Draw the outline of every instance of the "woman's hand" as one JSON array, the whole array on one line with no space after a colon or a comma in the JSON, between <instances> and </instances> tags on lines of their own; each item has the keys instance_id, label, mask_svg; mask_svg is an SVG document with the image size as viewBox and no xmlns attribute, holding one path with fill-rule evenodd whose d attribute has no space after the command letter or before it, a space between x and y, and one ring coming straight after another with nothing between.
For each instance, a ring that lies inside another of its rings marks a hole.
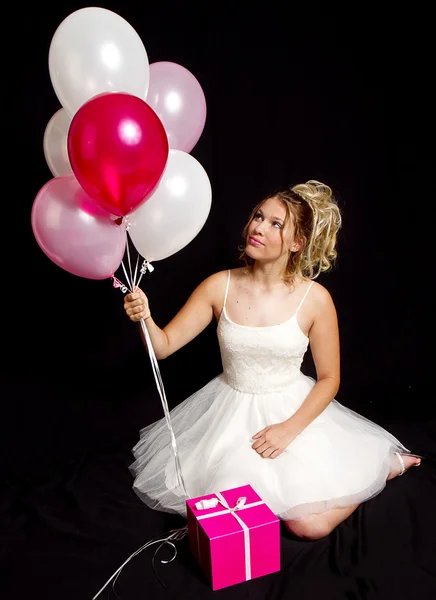
<instances>
[{"instance_id":1,"label":"woman's hand","mask_svg":"<svg viewBox=\"0 0 436 600\"><path fill-rule=\"evenodd\" d=\"M286 448L297 436L298 432L294 430L290 422L286 421L284 422L268 426L251 437L256 440L252 445L252 448L264 458L275 458L281 454Z\"/></svg>"},{"instance_id":2,"label":"woman's hand","mask_svg":"<svg viewBox=\"0 0 436 600\"><path fill-rule=\"evenodd\" d=\"M149 306L147 297L141 289L137 287L132 294L131 292L125 296L124 305L125 312L129 316L130 320L134 322L138 322L142 319L150 316Z\"/></svg>"}]
</instances>

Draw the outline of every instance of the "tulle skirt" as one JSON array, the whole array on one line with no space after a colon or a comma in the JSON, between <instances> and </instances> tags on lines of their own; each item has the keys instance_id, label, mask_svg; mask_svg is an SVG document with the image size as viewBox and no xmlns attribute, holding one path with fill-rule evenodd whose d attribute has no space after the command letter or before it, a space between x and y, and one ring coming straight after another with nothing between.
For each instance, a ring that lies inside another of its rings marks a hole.
<instances>
[{"instance_id":1,"label":"tulle skirt","mask_svg":"<svg viewBox=\"0 0 436 600\"><path fill-rule=\"evenodd\" d=\"M315 383L313 379L302 374L284 391L258 395L236 391L227 384L222 373L171 411L171 424L177 440L177 447L186 493L192 498L244 485L250 484L276 515L283 519L300 519L311 514L363 502L378 494L385 486L388 475L396 459L395 452L406 454L410 452L395 437L381 427L334 400L276 459L263 458L251 447L254 441L251 437L266 426L285 421L298 409ZM135 460L129 468L135 478L133 488L144 503L154 509L186 516L186 494L178 482L174 456L171 448L170 433L164 418L141 430L140 439L132 450Z\"/></svg>"}]
</instances>

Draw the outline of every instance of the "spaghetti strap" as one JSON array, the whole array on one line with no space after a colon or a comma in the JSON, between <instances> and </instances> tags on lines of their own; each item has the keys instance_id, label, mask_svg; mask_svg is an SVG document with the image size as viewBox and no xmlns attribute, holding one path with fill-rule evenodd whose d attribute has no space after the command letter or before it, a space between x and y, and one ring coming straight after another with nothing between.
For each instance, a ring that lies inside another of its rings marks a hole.
<instances>
[{"instance_id":1,"label":"spaghetti strap","mask_svg":"<svg viewBox=\"0 0 436 600\"><path fill-rule=\"evenodd\" d=\"M229 288L230 278L230 268L228 271L228 275L226 288L224 298L223 309L225 308L226 304L227 297Z\"/></svg>"},{"instance_id":2,"label":"spaghetti strap","mask_svg":"<svg viewBox=\"0 0 436 600\"><path fill-rule=\"evenodd\" d=\"M314 282L312 280L306 291L295 313L295 315L297 315L307 296Z\"/></svg>"}]
</instances>

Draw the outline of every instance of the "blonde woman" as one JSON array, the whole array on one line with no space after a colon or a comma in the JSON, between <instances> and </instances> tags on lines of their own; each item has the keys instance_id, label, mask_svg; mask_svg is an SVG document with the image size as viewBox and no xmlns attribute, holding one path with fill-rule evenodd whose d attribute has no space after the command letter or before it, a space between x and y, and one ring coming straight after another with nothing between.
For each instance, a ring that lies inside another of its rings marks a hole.
<instances>
[{"instance_id":1,"label":"blonde woman","mask_svg":"<svg viewBox=\"0 0 436 600\"><path fill-rule=\"evenodd\" d=\"M254 210L244 230L243 267L213 274L199 285L176 316L162 329L154 322L147 297L140 289L126 296L124 308L131 321L145 320L157 359L164 359L195 338L215 319L224 372L171 411L171 421L176 437L182 473L187 492L192 498L249 483L295 536L311 540L326 536L362 503L382 491L387 481L420 464L420 460L383 428L341 405L335 399L340 384L340 353L337 315L330 293L314 279L331 268L336 257L336 242L341 223L341 213L329 187L317 181L309 181L265 198ZM178 485L166 423L163 419L143 429L133 452L136 459L130 468L135 477L134 489L142 500L154 509L185 515L185 495ZM300 367L309 343L316 370L316 381L301 372Z\"/></svg>"}]
</instances>

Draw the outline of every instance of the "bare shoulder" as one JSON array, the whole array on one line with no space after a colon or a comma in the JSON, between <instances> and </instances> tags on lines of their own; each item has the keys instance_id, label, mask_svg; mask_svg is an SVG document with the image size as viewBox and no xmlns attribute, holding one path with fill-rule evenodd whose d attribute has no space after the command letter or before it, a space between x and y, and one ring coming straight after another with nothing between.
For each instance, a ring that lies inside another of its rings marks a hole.
<instances>
[{"instance_id":1,"label":"bare shoulder","mask_svg":"<svg viewBox=\"0 0 436 600\"><path fill-rule=\"evenodd\" d=\"M228 270L224 270L212 274L205 279L200 285L209 291L212 291L218 287L218 288L224 284L225 285L227 280L228 274Z\"/></svg>"},{"instance_id":2,"label":"bare shoulder","mask_svg":"<svg viewBox=\"0 0 436 600\"><path fill-rule=\"evenodd\" d=\"M212 274L205 279L197 286L197 291L207 295L211 299L215 298L218 294L222 294L223 290L227 284L228 274L228 270L224 270Z\"/></svg>"},{"instance_id":3,"label":"bare shoulder","mask_svg":"<svg viewBox=\"0 0 436 600\"><path fill-rule=\"evenodd\" d=\"M212 303L220 304L224 295L228 280L229 274L229 270L227 269L215 273L206 278L199 286L208 297ZM236 268L234 269L230 269L230 277L233 279L240 278L242 269Z\"/></svg>"},{"instance_id":4,"label":"bare shoulder","mask_svg":"<svg viewBox=\"0 0 436 600\"><path fill-rule=\"evenodd\" d=\"M322 285L314 281L313 284L312 289L309 295L311 300L312 310L316 313L323 313L327 310L335 310L335 307L333 299L329 291Z\"/></svg>"},{"instance_id":5,"label":"bare shoulder","mask_svg":"<svg viewBox=\"0 0 436 600\"><path fill-rule=\"evenodd\" d=\"M241 277L244 268L235 268L233 269L228 269L217 272L211 275L204 280L203 283L204 284L211 289L217 286L227 285L229 274L230 270L230 276L232 280Z\"/></svg>"}]
</instances>

